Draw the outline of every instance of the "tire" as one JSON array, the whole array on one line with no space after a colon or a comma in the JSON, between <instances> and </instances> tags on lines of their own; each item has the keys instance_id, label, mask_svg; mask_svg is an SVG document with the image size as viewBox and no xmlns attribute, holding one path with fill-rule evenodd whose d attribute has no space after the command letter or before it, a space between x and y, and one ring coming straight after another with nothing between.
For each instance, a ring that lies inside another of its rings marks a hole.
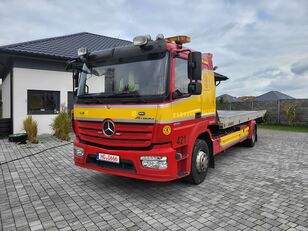
<instances>
[{"instance_id":1,"label":"tire","mask_svg":"<svg viewBox=\"0 0 308 231\"><path fill-rule=\"evenodd\" d=\"M190 175L185 178L185 180L189 182L197 185L203 182L207 174L208 168L209 168L210 158L210 154L207 142L203 140L199 139L197 139L194 146L192 155L191 166L191 170Z\"/></svg>"},{"instance_id":2,"label":"tire","mask_svg":"<svg viewBox=\"0 0 308 231\"><path fill-rule=\"evenodd\" d=\"M257 141L257 129L256 124L253 128L252 137L251 139L246 139L248 140L244 141L244 145L248 147L254 147L254 146Z\"/></svg>"}]
</instances>

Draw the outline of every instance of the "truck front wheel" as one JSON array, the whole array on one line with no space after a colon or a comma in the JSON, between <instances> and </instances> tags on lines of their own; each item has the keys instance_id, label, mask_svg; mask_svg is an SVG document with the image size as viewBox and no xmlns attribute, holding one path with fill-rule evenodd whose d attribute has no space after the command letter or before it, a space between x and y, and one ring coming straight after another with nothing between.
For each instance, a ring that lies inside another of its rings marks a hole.
<instances>
[{"instance_id":1,"label":"truck front wheel","mask_svg":"<svg viewBox=\"0 0 308 231\"><path fill-rule=\"evenodd\" d=\"M208 145L206 141L199 139L197 139L194 146L192 156L191 166L191 170L190 175L186 177L186 180L194 184L199 184L203 182L206 176L209 166L210 157Z\"/></svg>"}]
</instances>

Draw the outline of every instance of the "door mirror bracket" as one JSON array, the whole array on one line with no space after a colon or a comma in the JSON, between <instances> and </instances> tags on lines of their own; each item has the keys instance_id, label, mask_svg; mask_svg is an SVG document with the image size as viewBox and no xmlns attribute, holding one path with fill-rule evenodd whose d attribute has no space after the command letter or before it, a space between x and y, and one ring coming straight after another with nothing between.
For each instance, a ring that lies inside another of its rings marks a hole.
<instances>
[{"instance_id":1,"label":"door mirror bracket","mask_svg":"<svg viewBox=\"0 0 308 231\"><path fill-rule=\"evenodd\" d=\"M200 95L202 91L202 84L199 82L192 82L188 84L188 90L189 94L194 95Z\"/></svg>"}]
</instances>

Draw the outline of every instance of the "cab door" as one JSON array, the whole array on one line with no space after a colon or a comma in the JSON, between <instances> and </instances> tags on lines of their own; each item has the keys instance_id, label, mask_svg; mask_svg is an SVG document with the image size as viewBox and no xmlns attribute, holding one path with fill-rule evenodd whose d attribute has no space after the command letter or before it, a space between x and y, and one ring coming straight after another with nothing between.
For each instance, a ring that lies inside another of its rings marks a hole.
<instances>
[{"instance_id":1,"label":"cab door","mask_svg":"<svg viewBox=\"0 0 308 231\"><path fill-rule=\"evenodd\" d=\"M192 120L198 118L200 118L201 114L201 96L197 95L189 96L188 91L188 85L190 81L187 71L188 69L187 65L188 65L187 59L183 57L176 57L174 60L174 87L173 94L179 98L173 100L172 107L172 111L174 119L178 121Z\"/></svg>"},{"instance_id":2,"label":"cab door","mask_svg":"<svg viewBox=\"0 0 308 231\"><path fill-rule=\"evenodd\" d=\"M214 71L210 70L208 70L208 66L204 63L202 66L202 92L201 96L202 104L202 116L204 117L209 116L216 115L216 88L214 78Z\"/></svg>"}]
</instances>

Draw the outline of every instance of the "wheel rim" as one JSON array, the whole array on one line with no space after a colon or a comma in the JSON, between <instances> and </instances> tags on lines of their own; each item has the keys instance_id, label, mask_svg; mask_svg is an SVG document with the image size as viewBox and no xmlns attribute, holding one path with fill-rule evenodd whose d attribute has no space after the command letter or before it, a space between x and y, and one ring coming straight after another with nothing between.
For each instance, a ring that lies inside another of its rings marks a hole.
<instances>
[{"instance_id":1,"label":"wheel rim","mask_svg":"<svg viewBox=\"0 0 308 231\"><path fill-rule=\"evenodd\" d=\"M196 166L197 170L199 173L206 172L208 165L208 157L206 153L204 151L200 150L197 155L196 162Z\"/></svg>"}]
</instances>

